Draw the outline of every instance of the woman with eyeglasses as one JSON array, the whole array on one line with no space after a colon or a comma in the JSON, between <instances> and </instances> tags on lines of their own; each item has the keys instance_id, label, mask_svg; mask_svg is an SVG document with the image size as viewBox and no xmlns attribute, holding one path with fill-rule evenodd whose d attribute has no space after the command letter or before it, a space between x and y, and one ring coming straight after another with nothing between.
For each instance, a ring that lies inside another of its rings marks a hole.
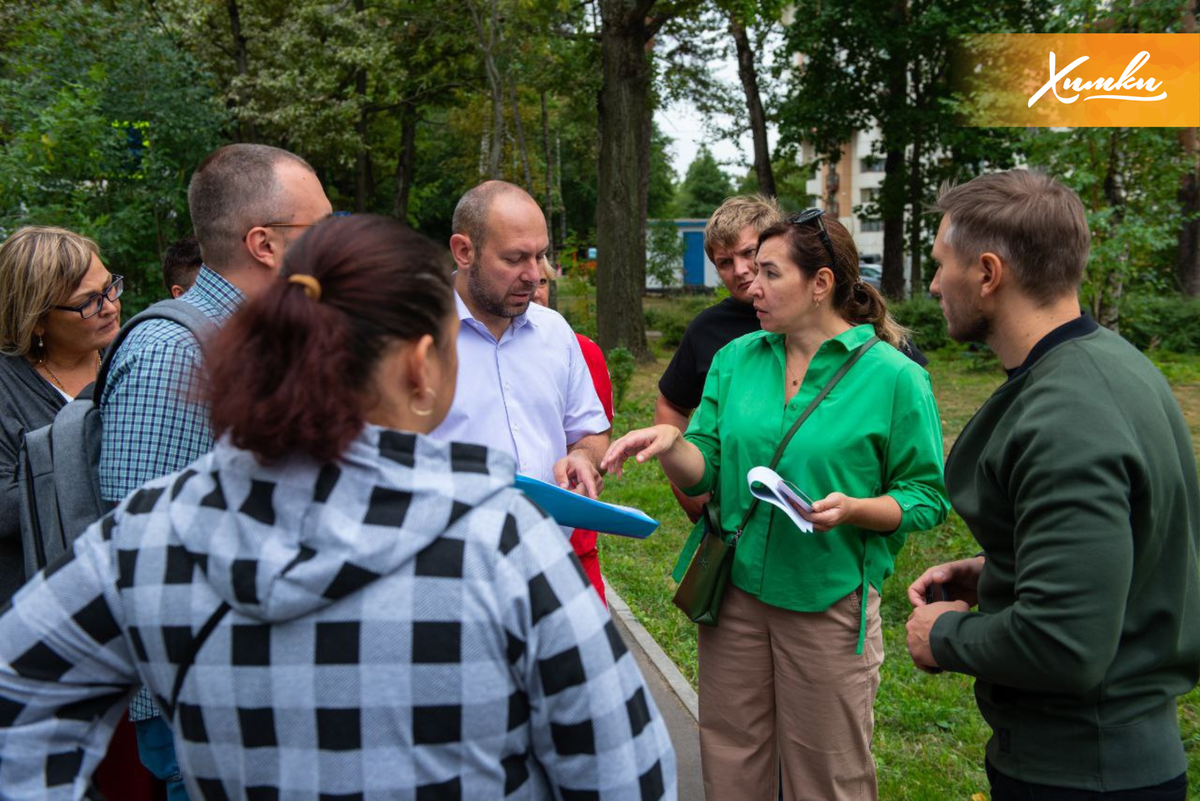
<instances>
[{"instance_id":1,"label":"woman with eyeglasses","mask_svg":"<svg viewBox=\"0 0 1200 801\"><path fill-rule=\"evenodd\" d=\"M32 226L21 228L0 245L0 495L0 604L7 600L24 581L16 465L21 433L50 424L60 408L95 380L102 352L120 329L121 277L112 275L100 260L97 245L91 239L60 228Z\"/></svg>"},{"instance_id":2,"label":"woman with eyeglasses","mask_svg":"<svg viewBox=\"0 0 1200 801\"><path fill-rule=\"evenodd\" d=\"M631 432L612 444L601 467L619 473L624 460L657 458L668 478L690 496L714 491L723 532L741 531L717 626L698 627L701 747L707 799L776 799L782 779L782 798L861 799L878 795L870 747L882 649L879 590L909 532L932 529L946 518L941 426L928 374L896 349L905 331L888 314L885 298L858 277L858 252L847 229L812 209L768 228L760 235L751 297L763 330L738 338L717 353L686 435L668 424ZM782 453L775 471L814 501L805 516L815 531L805 534L779 508L754 501L747 479L749 469L770 463L785 434L811 408ZM703 516L684 548L673 575L680 581L702 536ZM823 399L819 395L845 365L851 365Z\"/></svg>"}]
</instances>

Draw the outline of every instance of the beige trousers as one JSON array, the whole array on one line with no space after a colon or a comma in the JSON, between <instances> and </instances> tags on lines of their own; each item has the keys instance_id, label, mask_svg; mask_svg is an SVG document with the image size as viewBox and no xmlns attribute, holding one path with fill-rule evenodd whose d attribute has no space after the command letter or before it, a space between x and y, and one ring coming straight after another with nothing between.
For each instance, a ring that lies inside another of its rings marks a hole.
<instances>
[{"instance_id":1,"label":"beige trousers","mask_svg":"<svg viewBox=\"0 0 1200 801\"><path fill-rule=\"evenodd\" d=\"M771 606L730 585L717 627L699 626L699 682L701 754L707 801L776 801L781 771L784 801L863 801L877 798L875 766L870 749L873 730L873 707L883 655L878 593L871 587L868 599L867 630L863 655L855 655L860 621L860 591L852 593L823 613L799 613Z\"/></svg>"}]
</instances>

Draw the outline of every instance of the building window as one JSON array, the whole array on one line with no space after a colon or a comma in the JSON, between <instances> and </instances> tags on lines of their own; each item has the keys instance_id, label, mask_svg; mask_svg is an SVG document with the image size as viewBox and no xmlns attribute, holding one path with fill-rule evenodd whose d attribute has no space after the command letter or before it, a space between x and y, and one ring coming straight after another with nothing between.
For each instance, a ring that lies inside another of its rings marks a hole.
<instances>
[{"instance_id":1,"label":"building window","mask_svg":"<svg viewBox=\"0 0 1200 801\"><path fill-rule=\"evenodd\" d=\"M860 159L860 172L865 173L873 173L884 172L884 159L872 156Z\"/></svg>"},{"instance_id":2,"label":"building window","mask_svg":"<svg viewBox=\"0 0 1200 801\"><path fill-rule=\"evenodd\" d=\"M875 208L868 211L878 215L878 202L880 198L880 192L879 188L860 188L860 194L862 205L859 210L860 216L869 213L865 207L870 204L875 204ZM878 232L883 230L883 225L882 220L876 219L860 219L860 231L865 233L870 232Z\"/></svg>"}]
</instances>

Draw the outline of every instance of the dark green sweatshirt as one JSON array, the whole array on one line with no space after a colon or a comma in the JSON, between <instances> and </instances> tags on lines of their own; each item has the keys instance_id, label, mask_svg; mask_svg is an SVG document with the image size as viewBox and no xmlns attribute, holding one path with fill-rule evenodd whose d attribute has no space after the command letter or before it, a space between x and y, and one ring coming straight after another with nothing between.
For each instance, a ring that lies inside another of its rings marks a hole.
<instances>
[{"instance_id":1,"label":"dark green sweatshirt","mask_svg":"<svg viewBox=\"0 0 1200 801\"><path fill-rule=\"evenodd\" d=\"M977 612L944 614L932 628L932 651L941 667L975 676L977 704L993 730L986 754L999 772L1029 782L1099 791L1145 787L1172 779L1188 768L1177 723L1176 699L1194 687L1200 674L1200 493L1190 435L1167 381L1143 355L1118 336L1082 317L1073 337L1063 337L1000 387L967 425L949 456L945 478L952 502L986 553Z\"/></svg>"}]
</instances>

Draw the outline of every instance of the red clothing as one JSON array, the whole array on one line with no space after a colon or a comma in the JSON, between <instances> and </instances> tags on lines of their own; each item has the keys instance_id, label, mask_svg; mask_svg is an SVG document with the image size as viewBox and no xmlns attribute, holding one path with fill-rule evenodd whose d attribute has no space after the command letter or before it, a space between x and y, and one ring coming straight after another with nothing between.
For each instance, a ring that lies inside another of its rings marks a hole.
<instances>
[{"instance_id":1,"label":"red clothing","mask_svg":"<svg viewBox=\"0 0 1200 801\"><path fill-rule=\"evenodd\" d=\"M613 401L611 380L602 350L595 342L580 334L576 335L598 396L610 423L613 418ZM571 536L571 544L601 601L606 603L597 547L597 535L595 531L576 529Z\"/></svg>"}]
</instances>

